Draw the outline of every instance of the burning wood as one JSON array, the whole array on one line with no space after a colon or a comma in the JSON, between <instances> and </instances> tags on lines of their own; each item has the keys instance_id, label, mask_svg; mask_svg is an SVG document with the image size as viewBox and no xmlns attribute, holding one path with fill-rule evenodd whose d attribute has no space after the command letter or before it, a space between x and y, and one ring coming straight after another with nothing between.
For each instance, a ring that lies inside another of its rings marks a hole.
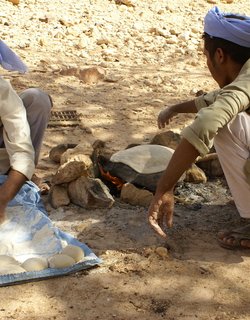
<instances>
[{"instance_id":1,"label":"burning wood","mask_svg":"<svg viewBox=\"0 0 250 320\"><path fill-rule=\"evenodd\" d=\"M117 177L112 176L109 172L108 170L106 173L100 164L99 162L98 165L101 175L105 180L109 181L113 184L115 185L118 190L121 190L123 185L124 185L125 182Z\"/></svg>"}]
</instances>

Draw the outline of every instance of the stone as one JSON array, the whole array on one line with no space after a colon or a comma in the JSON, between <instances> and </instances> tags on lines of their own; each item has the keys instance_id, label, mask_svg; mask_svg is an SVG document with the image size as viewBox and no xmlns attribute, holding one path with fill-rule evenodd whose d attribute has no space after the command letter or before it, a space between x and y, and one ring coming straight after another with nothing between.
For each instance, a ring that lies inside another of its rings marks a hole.
<instances>
[{"instance_id":1,"label":"stone","mask_svg":"<svg viewBox=\"0 0 250 320\"><path fill-rule=\"evenodd\" d=\"M79 79L83 81L84 83L89 84L94 84L99 82L99 81L104 79L105 75L105 71L103 68L99 67L90 67L92 68L80 69L79 72Z\"/></svg>"},{"instance_id":2,"label":"stone","mask_svg":"<svg viewBox=\"0 0 250 320\"><path fill-rule=\"evenodd\" d=\"M213 159L210 164L210 171L208 173L209 176L212 177L219 177L224 176L224 174L223 170L219 161L219 159Z\"/></svg>"},{"instance_id":3,"label":"stone","mask_svg":"<svg viewBox=\"0 0 250 320\"><path fill-rule=\"evenodd\" d=\"M195 183L203 183L207 182L207 178L203 170L197 166L198 165L193 164L190 169L186 170L184 181L186 182Z\"/></svg>"},{"instance_id":4,"label":"stone","mask_svg":"<svg viewBox=\"0 0 250 320\"><path fill-rule=\"evenodd\" d=\"M68 192L71 202L84 208L109 208L113 205L114 201L113 197L110 195L109 190L105 184L99 179L95 179L84 176L82 176L77 179L69 184L68 188Z\"/></svg>"},{"instance_id":5,"label":"stone","mask_svg":"<svg viewBox=\"0 0 250 320\"><path fill-rule=\"evenodd\" d=\"M63 185L54 185L50 190L49 196L49 200L51 205L54 209L56 209L62 206L66 206L70 204L70 199L68 195L67 187Z\"/></svg>"},{"instance_id":6,"label":"stone","mask_svg":"<svg viewBox=\"0 0 250 320\"><path fill-rule=\"evenodd\" d=\"M122 4L130 7L134 7L135 6L133 2L129 0L115 0L115 3L121 5Z\"/></svg>"},{"instance_id":7,"label":"stone","mask_svg":"<svg viewBox=\"0 0 250 320\"><path fill-rule=\"evenodd\" d=\"M140 206L147 207L149 206L151 201L153 198L153 193L147 190L138 188L132 184L128 183L127 183L123 185L121 190L120 199L125 202L135 206Z\"/></svg>"},{"instance_id":8,"label":"stone","mask_svg":"<svg viewBox=\"0 0 250 320\"><path fill-rule=\"evenodd\" d=\"M156 253L162 258L167 258L168 256L168 249L164 247L157 247L155 250Z\"/></svg>"},{"instance_id":9,"label":"stone","mask_svg":"<svg viewBox=\"0 0 250 320\"><path fill-rule=\"evenodd\" d=\"M94 149L90 143L86 141L84 142L79 144L72 148L67 148L67 150L62 154L61 159L60 161L61 165L67 162L72 161L87 161L87 157L92 155Z\"/></svg>"},{"instance_id":10,"label":"stone","mask_svg":"<svg viewBox=\"0 0 250 320\"><path fill-rule=\"evenodd\" d=\"M166 39L166 43L169 44L177 44L178 40L177 38L173 36L174 37L170 37Z\"/></svg>"},{"instance_id":11,"label":"stone","mask_svg":"<svg viewBox=\"0 0 250 320\"><path fill-rule=\"evenodd\" d=\"M63 68L62 68L59 73L62 75L67 76L77 76L77 75L79 71L78 67L74 66L67 66Z\"/></svg>"},{"instance_id":12,"label":"stone","mask_svg":"<svg viewBox=\"0 0 250 320\"><path fill-rule=\"evenodd\" d=\"M155 144L165 146L171 148L175 150L176 148L179 144L181 140L181 135L170 130L169 131L163 132L156 135L155 135L150 143L151 144Z\"/></svg>"},{"instance_id":13,"label":"stone","mask_svg":"<svg viewBox=\"0 0 250 320\"><path fill-rule=\"evenodd\" d=\"M52 178L52 184L59 184L68 183L78 178L83 175L87 175L88 171L92 164L91 160L88 156L82 155L82 160L80 161L71 161L67 162L60 166L55 174Z\"/></svg>"},{"instance_id":14,"label":"stone","mask_svg":"<svg viewBox=\"0 0 250 320\"><path fill-rule=\"evenodd\" d=\"M98 66L91 67L85 68L82 69L76 66L67 66L63 68L58 72L62 75L67 76L74 76L78 78L82 81L87 84L95 84L104 79L105 77L105 71L102 67Z\"/></svg>"},{"instance_id":15,"label":"stone","mask_svg":"<svg viewBox=\"0 0 250 320\"><path fill-rule=\"evenodd\" d=\"M17 5L21 2L18 0L7 0L10 2L15 5Z\"/></svg>"},{"instance_id":16,"label":"stone","mask_svg":"<svg viewBox=\"0 0 250 320\"><path fill-rule=\"evenodd\" d=\"M196 162L196 165L200 167L205 173L207 176L211 178L216 177L220 177L224 176L224 173L220 163L218 157L216 153L210 153L201 158L198 158Z\"/></svg>"},{"instance_id":17,"label":"stone","mask_svg":"<svg viewBox=\"0 0 250 320\"><path fill-rule=\"evenodd\" d=\"M75 148L78 145L76 144L59 144L51 149L49 153L49 158L53 161L57 163L60 163L61 161L61 157L63 153L69 149Z\"/></svg>"},{"instance_id":18,"label":"stone","mask_svg":"<svg viewBox=\"0 0 250 320\"><path fill-rule=\"evenodd\" d=\"M110 42L111 41L106 38L100 38L102 39L98 39L96 42L97 45L104 45L102 44L108 45Z\"/></svg>"}]
</instances>

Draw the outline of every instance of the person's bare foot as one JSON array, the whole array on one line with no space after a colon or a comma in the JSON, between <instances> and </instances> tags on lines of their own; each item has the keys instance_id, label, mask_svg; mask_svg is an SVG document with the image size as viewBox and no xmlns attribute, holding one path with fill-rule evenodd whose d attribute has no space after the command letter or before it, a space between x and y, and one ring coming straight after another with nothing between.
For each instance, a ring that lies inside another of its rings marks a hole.
<instances>
[{"instance_id":1,"label":"person's bare foot","mask_svg":"<svg viewBox=\"0 0 250 320\"><path fill-rule=\"evenodd\" d=\"M37 185L40 190L41 194L48 194L49 190L50 190L50 186L39 177L35 174L34 173L31 179L31 181Z\"/></svg>"},{"instance_id":2,"label":"person's bare foot","mask_svg":"<svg viewBox=\"0 0 250 320\"><path fill-rule=\"evenodd\" d=\"M230 231L220 231L218 234L218 240L220 245L225 248L230 249L250 249L250 224L248 224L244 226Z\"/></svg>"}]
</instances>

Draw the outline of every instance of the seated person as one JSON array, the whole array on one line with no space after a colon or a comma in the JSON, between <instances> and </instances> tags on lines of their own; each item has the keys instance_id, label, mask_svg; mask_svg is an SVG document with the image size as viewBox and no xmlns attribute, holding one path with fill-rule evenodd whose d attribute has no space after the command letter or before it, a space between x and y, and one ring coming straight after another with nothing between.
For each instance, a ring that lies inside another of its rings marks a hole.
<instances>
[{"instance_id":1,"label":"seated person","mask_svg":"<svg viewBox=\"0 0 250 320\"><path fill-rule=\"evenodd\" d=\"M18 95L12 87L10 83L2 78L0 78L0 175L7 175L5 182L0 187L0 222L4 220L5 214L5 210L9 201L13 199L25 182L32 179L36 165L37 165L42 144L44 133L48 123L52 105L52 101L49 95L39 89L33 88L25 90ZM22 73L26 72L27 68L20 59L4 42L0 40L0 63L3 68L12 71L18 71Z\"/></svg>"}]
</instances>

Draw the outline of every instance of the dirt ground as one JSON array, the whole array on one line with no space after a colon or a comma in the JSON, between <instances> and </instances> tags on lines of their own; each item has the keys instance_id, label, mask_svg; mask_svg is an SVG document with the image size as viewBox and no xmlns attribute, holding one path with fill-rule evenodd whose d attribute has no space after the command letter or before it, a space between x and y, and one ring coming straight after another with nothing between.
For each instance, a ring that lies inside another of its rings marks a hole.
<instances>
[{"instance_id":1,"label":"dirt ground","mask_svg":"<svg viewBox=\"0 0 250 320\"><path fill-rule=\"evenodd\" d=\"M199 0L147 1L79 0L20 0L18 7L5 0L0 0L1 38L19 54L29 67L29 74L20 75L2 70L2 75L9 80L18 92L28 87L40 87L52 96L54 103L54 111L75 111L82 116L78 125L53 125L47 129L37 173L46 180L50 180L57 167L48 157L50 149L60 143L77 143L99 139L105 141L109 152L121 150L131 143L148 143L159 131L156 124L157 113L166 105L193 98L198 90L208 91L217 87L206 69L201 40L203 17L212 6L211 1ZM68 276L7 287L0 288L0 319L21 319L92 320L96 319L139 320L163 319L174 320L215 320L250 319L250 280L246 276L250 270L250 254L246 251L231 251L220 248L216 240L216 233L220 230L236 226L242 223L235 208L230 201L231 197L224 180L217 179L202 185L185 184L179 191L189 200L184 204L176 204L173 229L169 230L168 243L157 237L147 224L146 219L147 208L128 205L117 199L112 209L86 210L74 205L54 209L49 205L47 196L43 196L44 203L51 219L55 225L88 245L104 261L100 266ZM77 72L65 76L65 70L78 70L90 66L101 66L106 72L105 79L95 84L86 84L78 76ZM222 10L249 14L249 0L235 0L231 3L214 1ZM193 119L191 115L176 116L168 129L178 132ZM170 246L168 257L161 257L156 253L155 247Z\"/></svg>"}]
</instances>

